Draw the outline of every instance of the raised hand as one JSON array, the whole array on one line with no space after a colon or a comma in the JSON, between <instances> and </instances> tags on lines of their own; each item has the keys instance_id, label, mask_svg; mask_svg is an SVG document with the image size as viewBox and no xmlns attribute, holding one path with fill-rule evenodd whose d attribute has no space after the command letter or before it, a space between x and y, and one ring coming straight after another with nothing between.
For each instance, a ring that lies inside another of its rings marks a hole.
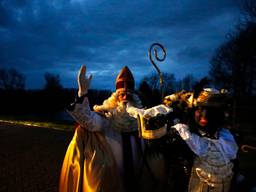
<instances>
[{"instance_id":1,"label":"raised hand","mask_svg":"<svg viewBox=\"0 0 256 192\"><path fill-rule=\"evenodd\" d=\"M82 65L79 72L77 77L78 85L78 96L80 97L88 93L88 90L90 86L90 83L92 79L92 77L91 73L87 79L86 74L86 66L84 65Z\"/></svg>"}]
</instances>

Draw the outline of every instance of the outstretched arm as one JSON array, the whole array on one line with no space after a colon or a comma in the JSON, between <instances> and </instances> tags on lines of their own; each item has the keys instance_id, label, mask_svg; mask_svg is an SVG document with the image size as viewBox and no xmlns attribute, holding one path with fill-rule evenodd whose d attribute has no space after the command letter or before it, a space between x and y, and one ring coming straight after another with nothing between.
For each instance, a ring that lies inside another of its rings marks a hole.
<instances>
[{"instance_id":1,"label":"outstretched arm","mask_svg":"<svg viewBox=\"0 0 256 192\"><path fill-rule=\"evenodd\" d=\"M78 97L75 102L71 104L71 105L67 110L69 114L73 117L75 121L81 125L84 128L91 131L101 131L104 124L105 119L96 113L91 111L90 109L89 102L87 96L88 91L92 77L92 75L90 75L87 79L86 72L86 66L82 65L80 69L77 77L78 85Z\"/></svg>"},{"instance_id":2,"label":"outstretched arm","mask_svg":"<svg viewBox=\"0 0 256 192\"><path fill-rule=\"evenodd\" d=\"M84 65L82 65L80 69L77 77L78 87L78 96L80 97L87 94L88 92L89 86L90 88L90 83L92 79L92 77L91 73L87 79L86 74L86 66Z\"/></svg>"},{"instance_id":3,"label":"outstretched arm","mask_svg":"<svg viewBox=\"0 0 256 192\"><path fill-rule=\"evenodd\" d=\"M208 147L208 143L207 140L197 135L198 134L191 133L188 126L184 124L179 123L175 125L172 128L176 129L181 137L188 145L193 152L199 156L200 156L206 153Z\"/></svg>"}]
</instances>

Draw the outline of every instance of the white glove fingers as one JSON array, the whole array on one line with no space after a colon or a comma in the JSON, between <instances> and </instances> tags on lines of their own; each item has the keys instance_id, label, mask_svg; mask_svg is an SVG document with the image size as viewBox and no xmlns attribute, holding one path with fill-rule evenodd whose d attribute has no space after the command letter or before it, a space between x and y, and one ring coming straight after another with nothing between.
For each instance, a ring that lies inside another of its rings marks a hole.
<instances>
[{"instance_id":1,"label":"white glove fingers","mask_svg":"<svg viewBox=\"0 0 256 192\"><path fill-rule=\"evenodd\" d=\"M80 68L77 78L78 82L80 81L85 74L86 70L86 68L83 64Z\"/></svg>"},{"instance_id":2,"label":"white glove fingers","mask_svg":"<svg viewBox=\"0 0 256 192\"><path fill-rule=\"evenodd\" d=\"M80 69L79 75L80 77L84 77L86 73L86 66L84 65L82 65Z\"/></svg>"},{"instance_id":3,"label":"white glove fingers","mask_svg":"<svg viewBox=\"0 0 256 192\"><path fill-rule=\"evenodd\" d=\"M89 81L91 81L93 76L91 73L88 78Z\"/></svg>"}]
</instances>

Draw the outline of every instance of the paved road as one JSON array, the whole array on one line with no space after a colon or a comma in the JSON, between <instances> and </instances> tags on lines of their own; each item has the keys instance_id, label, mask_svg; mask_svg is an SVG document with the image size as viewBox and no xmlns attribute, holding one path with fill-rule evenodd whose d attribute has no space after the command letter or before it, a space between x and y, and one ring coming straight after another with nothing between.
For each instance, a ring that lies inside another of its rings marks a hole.
<instances>
[{"instance_id":1,"label":"paved road","mask_svg":"<svg viewBox=\"0 0 256 192\"><path fill-rule=\"evenodd\" d=\"M64 158L65 152L73 134L71 131L62 131L44 128L38 128L19 125L0 123L0 192L57 192L58 188L58 181L63 158Z\"/></svg>"},{"instance_id":2,"label":"paved road","mask_svg":"<svg viewBox=\"0 0 256 192\"><path fill-rule=\"evenodd\" d=\"M44 128L31 127L27 126L0 123L0 192L58 192L58 183L61 167L65 152L73 134L71 131L62 131ZM245 182L245 186L255 186L255 166L256 156L254 152L241 154L241 172L245 175L247 175L251 184ZM252 191L244 189L240 191Z\"/></svg>"}]
</instances>

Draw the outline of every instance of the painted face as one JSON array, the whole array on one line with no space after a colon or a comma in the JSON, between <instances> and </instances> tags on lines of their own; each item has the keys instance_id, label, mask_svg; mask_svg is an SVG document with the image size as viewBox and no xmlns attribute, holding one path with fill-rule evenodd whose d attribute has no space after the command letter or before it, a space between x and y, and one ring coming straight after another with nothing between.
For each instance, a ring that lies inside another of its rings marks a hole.
<instances>
[{"instance_id":1,"label":"painted face","mask_svg":"<svg viewBox=\"0 0 256 192\"><path fill-rule=\"evenodd\" d=\"M195 118L196 123L203 127L204 127L208 125L207 110L203 108L200 108L196 109L194 118Z\"/></svg>"}]
</instances>

